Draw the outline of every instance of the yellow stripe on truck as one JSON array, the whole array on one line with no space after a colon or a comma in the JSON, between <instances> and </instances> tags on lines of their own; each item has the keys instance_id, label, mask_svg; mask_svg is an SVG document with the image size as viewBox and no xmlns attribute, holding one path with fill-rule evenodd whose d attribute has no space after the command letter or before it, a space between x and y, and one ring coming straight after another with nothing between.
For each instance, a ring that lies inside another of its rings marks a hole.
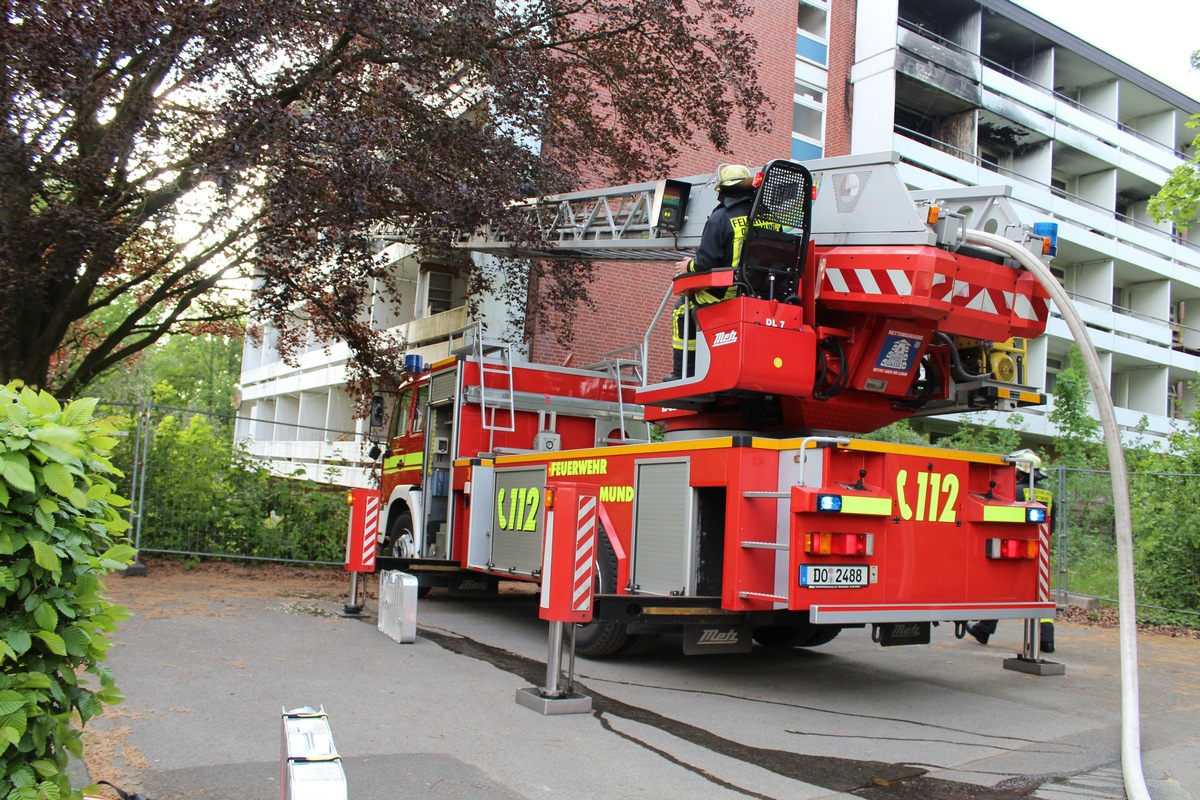
<instances>
[{"instance_id":1,"label":"yellow stripe on truck","mask_svg":"<svg viewBox=\"0 0 1200 800\"><path fill-rule=\"evenodd\" d=\"M890 498L870 497L860 497L849 495L842 495L841 502L842 502L841 513L887 516L892 515L892 502Z\"/></svg>"},{"instance_id":2,"label":"yellow stripe on truck","mask_svg":"<svg viewBox=\"0 0 1200 800\"><path fill-rule=\"evenodd\" d=\"M1023 523L1027 521L1026 508L1022 506L1003 506L985 505L983 509L983 521L988 522L996 522Z\"/></svg>"}]
</instances>

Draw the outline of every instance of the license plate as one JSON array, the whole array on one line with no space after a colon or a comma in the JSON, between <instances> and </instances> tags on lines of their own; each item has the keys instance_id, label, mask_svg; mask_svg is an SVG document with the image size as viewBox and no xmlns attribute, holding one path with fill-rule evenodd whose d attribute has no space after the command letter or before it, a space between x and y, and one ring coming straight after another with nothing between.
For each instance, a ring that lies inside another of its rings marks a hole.
<instances>
[{"instance_id":1,"label":"license plate","mask_svg":"<svg viewBox=\"0 0 1200 800\"><path fill-rule=\"evenodd\" d=\"M869 567L865 565L800 565L799 586L810 588L859 588L867 586L869 582Z\"/></svg>"}]
</instances>

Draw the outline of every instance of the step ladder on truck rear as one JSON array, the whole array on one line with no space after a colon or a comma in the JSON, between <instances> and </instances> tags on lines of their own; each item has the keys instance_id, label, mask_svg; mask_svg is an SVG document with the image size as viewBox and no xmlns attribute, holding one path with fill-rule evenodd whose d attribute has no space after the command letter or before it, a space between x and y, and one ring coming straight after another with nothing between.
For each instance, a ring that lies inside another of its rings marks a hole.
<instances>
[{"instance_id":1,"label":"step ladder on truck rear","mask_svg":"<svg viewBox=\"0 0 1200 800\"><path fill-rule=\"evenodd\" d=\"M929 642L933 625L947 621L960 637L969 618L1033 619L1054 614L1049 594L1049 529L1044 505L1021 501L1016 467L1002 456L854 440L850 437L914 416L990 408L1008 410L1045 401L1040 392L1024 384L1024 342L1043 333L1048 313L1047 293L1023 270L997 253L963 246L963 227L988 227L1043 253L1054 243L1032 238L1002 188L910 193L890 156L772 163L765 167L741 268L679 278L662 304L707 287L738 286L737 298L698 309L696 370L677 382L647 383L646 337L639 369L590 371L511 363L513 431L483 424L487 390L508 380L480 352L439 362L401 387L384 467L383 503L388 508L380 564L403 566L428 586L494 591L499 580L540 581L547 519L557 487L574 483L599 496L594 620L577 631L578 651L591 657L636 651L664 632L681 632L687 653L743 651L753 646L818 646L850 627L867 627L883 646ZM707 176L551 198L558 207L572 203L631 209L593 236L545 216L554 247L507 255L641 260L674 258L696 245L703 220L694 214L664 233L652 214L665 207L711 208ZM480 233L465 246L485 253L515 247L495 231ZM664 441L649 442L644 421L660 424ZM591 220L603 215L574 210L561 216ZM622 204L612 199L621 192L643 199Z\"/></svg>"}]
</instances>

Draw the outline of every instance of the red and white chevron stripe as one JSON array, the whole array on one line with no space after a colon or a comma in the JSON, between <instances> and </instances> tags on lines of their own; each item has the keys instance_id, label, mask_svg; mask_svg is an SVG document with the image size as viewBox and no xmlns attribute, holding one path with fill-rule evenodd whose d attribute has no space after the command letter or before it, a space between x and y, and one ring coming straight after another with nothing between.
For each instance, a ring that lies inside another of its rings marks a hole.
<instances>
[{"instance_id":1,"label":"red and white chevron stripe","mask_svg":"<svg viewBox=\"0 0 1200 800\"><path fill-rule=\"evenodd\" d=\"M961 308L1008 318L1012 317L1031 322L1045 321L1049 310L1046 300L1021 293L977 285L951 278L941 273L936 273L932 276L931 293L934 298ZM907 271L899 269L847 269L831 267L824 271L824 288L830 291L847 294L906 297L913 296L912 278Z\"/></svg>"},{"instance_id":2,"label":"red and white chevron stripe","mask_svg":"<svg viewBox=\"0 0 1200 800\"><path fill-rule=\"evenodd\" d=\"M591 608L593 593L592 567L595 560L597 527L597 498L593 496L582 496L579 498L576 539L574 580L572 590L572 611L586 611Z\"/></svg>"},{"instance_id":3,"label":"red and white chevron stripe","mask_svg":"<svg viewBox=\"0 0 1200 800\"><path fill-rule=\"evenodd\" d=\"M1050 600L1050 529L1049 524L1041 524L1039 528L1038 577L1038 599L1044 602Z\"/></svg>"},{"instance_id":4,"label":"red and white chevron stripe","mask_svg":"<svg viewBox=\"0 0 1200 800\"><path fill-rule=\"evenodd\" d=\"M881 295L910 296L912 292L912 285L909 275L905 270L895 269L887 270L857 269L845 269L832 267L825 270L824 276L830 290L842 293L858 293L870 295Z\"/></svg>"},{"instance_id":5,"label":"red and white chevron stripe","mask_svg":"<svg viewBox=\"0 0 1200 800\"><path fill-rule=\"evenodd\" d=\"M968 282L957 280L950 282L946 276L936 275L933 282L934 286L944 283L949 283L949 290L940 299L961 308L1034 322L1043 321L1047 318L1048 306L1044 299L1031 297L1025 294L987 287L974 285Z\"/></svg>"},{"instance_id":6,"label":"red and white chevron stripe","mask_svg":"<svg viewBox=\"0 0 1200 800\"><path fill-rule=\"evenodd\" d=\"M362 533L363 561L369 572L374 565L376 556L376 541L379 529L379 521L380 499L378 495L367 495L364 513L364 524Z\"/></svg>"}]
</instances>

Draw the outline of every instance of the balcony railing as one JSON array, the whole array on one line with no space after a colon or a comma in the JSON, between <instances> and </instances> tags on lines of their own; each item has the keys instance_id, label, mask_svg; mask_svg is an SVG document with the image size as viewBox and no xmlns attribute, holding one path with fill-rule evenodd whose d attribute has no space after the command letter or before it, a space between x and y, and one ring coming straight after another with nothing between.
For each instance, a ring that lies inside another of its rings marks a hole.
<instances>
[{"instance_id":1,"label":"balcony railing","mask_svg":"<svg viewBox=\"0 0 1200 800\"><path fill-rule=\"evenodd\" d=\"M1177 232L1169 232L1064 190L1036 180L1015 171L984 160L977 155L930 136L899 125L893 125L893 131L897 134L950 154L962 160L985 168L1018 182L1047 191L1056 196L1069 200L1073 203L1112 216L1116 220L1159 237L1171 240L1194 250L1200 251L1200 245L1192 242ZM962 180L955 176L945 176L957 181ZM917 164L924 169L930 169L927 165Z\"/></svg>"}]
</instances>

